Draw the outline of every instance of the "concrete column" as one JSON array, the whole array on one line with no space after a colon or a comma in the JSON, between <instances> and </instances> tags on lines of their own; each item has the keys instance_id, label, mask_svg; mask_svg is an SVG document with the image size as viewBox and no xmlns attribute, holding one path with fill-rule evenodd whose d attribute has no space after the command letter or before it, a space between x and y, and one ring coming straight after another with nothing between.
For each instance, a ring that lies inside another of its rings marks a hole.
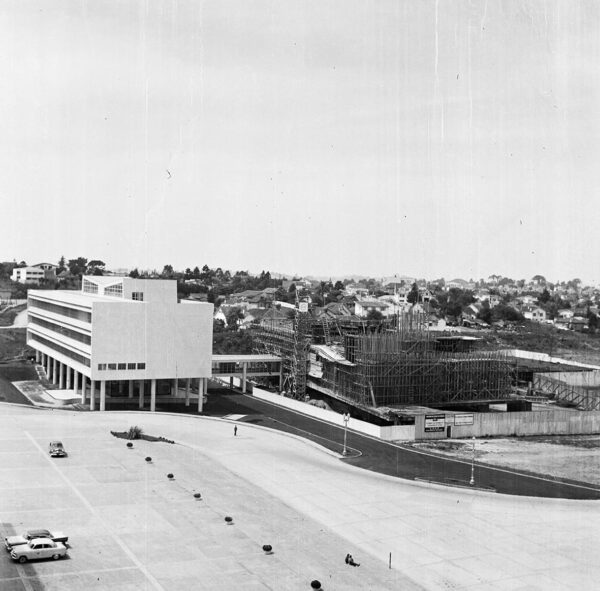
<instances>
[{"instance_id":1,"label":"concrete column","mask_svg":"<svg viewBox=\"0 0 600 591\"><path fill-rule=\"evenodd\" d=\"M151 392L150 411L155 413L156 409L156 379L152 379L151 382Z\"/></svg>"},{"instance_id":2,"label":"concrete column","mask_svg":"<svg viewBox=\"0 0 600 591\"><path fill-rule=\"evenodd\" d=\"M45 357L45 364L46 376L49 380L50 378L50 358L47 354Z\"/></svg>"},{"instance_id":3,"label":"concrete column","mask_svg":"<svg viewBox=\"0 0 600 591\"><path fill-rule=\"evenodd\" d=\"M93 411L95 410L95 380L91 380L90 383L90 410Z\"/></svg>"},{"instance_id":4,"label":"concrete column","mask_svg":"<svg viewBox=\"0 0 600 591\"><path fill-rule=\"evenodd\" d=\"M86 376L82 374L81 376L82 380L81 389L81 403L84 404L86 403L86 399L87 381Z\"/></svg>"},{"instance_id":5,"label":"concrete column","mask_svg":"<svg viewBox=\"0 0 600 591\"><path fill-rule=\"evenodd\" d=\"M176 397L178 393L178 378L174 378L173 381L171 396L174 397Z\"/></svg>"},{"instance_id":6,"label":"concrete column","mask_svg":"<svg viewBox=\"0 0 600 591\"><path fill-rule=\"evenodd\" d=\"M133 380L129 380L128 383L128 398L132 399L134 395L134 382Z\"/></svg>"},{"instance_id":7,"label":"concrete column","mask_svg":"<svg viewBox=\"0 0 600 591\"><path fill-rule=\"evenodd\" d=\"M190 382L191 382L190 378L187 378L186 381L185 401L185 406L189 408L190 402Z\"/></svg>"},{"instance_id":8,"label":"concrete column","mask_svg":"<svg viewBox=\"0 0 600 591\"><path fill-rule=\"evenodd\" d=\"M247 383L247 362L244 362L243 365L242 387L242 393L246 393Z\"/></svg>"},{"instance_id":9,"label":"concrete column","mask_svg":"<svg viewBox=\"0 0 600 591\"><path fill-rule=\"evenodd\" d=\"M281 361L280 363L279 382L279 391L280 393L283 389L283 365Z\"/></svg>"},{"instance_id":10,"label":"concrete column","mask_svg":"<svg viewBox=\"0 0 600 591\"><path fill-rule=\"evenodd\" d=\"M66 389L69 390L70 390L72 385L71 381L71 369L69 366L65 366L66 372Z\"/></svg>"},{"instance_id":11,"label":"concrete column","mask_svg":"<svg viewBox=\"0 0 600 591\"><path fill-rule=\"evenodd\" d=\"M59 362L58 367L59 374L58 378L59 384L59 389L63 390L64 386L64 382L65 366L62 362Z\"/></svg>"},{"instance_id":12,"label":"concrete column","mask_svg":"<svg viewBox=\"0 0 600 591\"><path fill-rule=\"evenodd\" d=\"M58 363L56 359L53 359L52 368L52 383L55 384L57 383L57 365Z\"/></svg>"},{"instance_id":13,"label":"concrete column","mask_svg":"<svg viewBox=\"0 0 600 591\"><path fill-rule=\"evenodd\" d=\"M79 372L75 370L73 370L73 389L76 395L78 393L79 385Z\"/></svg>"},{"instance_id":14,"label":"concrete column","mask_svg":"<svg viewBox=\"0 0 600 591\"><path fill-rule=\"evenodd\" d=\"M144 399L145 381L143 380L139 380L139 408L142 409L144 408Z\"/></svg>"},{"instance_id":15,"label":"concrete column","mask_svg":"<svg viewBox=\"0 0 600 591\"><path fill-rule=\"evenodd\" d=\"M35 353L35 357L36 363L40 363L40 358L41 356L40 351L36 350Z\"/></svg>"},{"instance_id":16,"label":"concrete column","mask_svg":"<svg viewBox=\"0 0 600 591\"><path fill-rule=\"evenodd\" d=\"M204 379L202 378L198 378L198 412L202 412L203 408L203 404L204 384Z\"/></svg>"},{"instance_id":17,"label":"concrete column","mask_svg":"<svg viewBox=\"0 0 600 591\"><path fill-rule=\"evenodd\" d=\"M234 379L232 375L229 379L230 384L230 388L233 389L234 385Z\"/></svg>"},{"instance_id":18,"label":"concrete column","mask_svg":"<svg viewBox=\"0 0 600 591\"><path fill-rule=\"evenodd\" d=\"M100 383L100 406L99 410L101 411L105 411L106 409L106 380L101 380Z\"/></svg>"}]
</instances>

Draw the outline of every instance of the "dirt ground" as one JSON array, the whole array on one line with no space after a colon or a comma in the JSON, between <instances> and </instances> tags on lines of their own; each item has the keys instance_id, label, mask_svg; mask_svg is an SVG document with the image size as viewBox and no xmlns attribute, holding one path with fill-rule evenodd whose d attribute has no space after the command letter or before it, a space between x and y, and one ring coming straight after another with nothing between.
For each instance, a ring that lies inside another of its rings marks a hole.
<instances>
[{"instance_id":1,"label":"dirt ground","mask_svg":"<svg viewBox=\"0 0 600 591\"><path fill-rule=\"evenodd\" d=\"M576 480L600 485L600 435L588 435L584 436L571 436L504 438L475 439L475 462L518 469L551 476ZM426 442L412 444L414 448L430 450L442 454L470 461L473 453L471 440L449 440Z\"/></svg>"}]
</instances>

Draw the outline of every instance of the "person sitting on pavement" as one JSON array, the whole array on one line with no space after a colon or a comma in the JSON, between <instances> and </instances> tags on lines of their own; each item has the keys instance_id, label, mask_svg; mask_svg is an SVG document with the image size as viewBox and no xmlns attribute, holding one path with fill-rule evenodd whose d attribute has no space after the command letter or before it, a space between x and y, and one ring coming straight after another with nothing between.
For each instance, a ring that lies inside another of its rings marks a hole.
<instances>
[{"instance_id":1,"label":"person sitting on pavement","mask_svg":"<svg viewBox=\"0 0 600 591\"><path fill-rule=\"evenodd\" d=\"M360 564L355 562L351 554L347 554L345 560L346 564L348 564L352 566L360 566Z\"/></svg>"}]
</instances>

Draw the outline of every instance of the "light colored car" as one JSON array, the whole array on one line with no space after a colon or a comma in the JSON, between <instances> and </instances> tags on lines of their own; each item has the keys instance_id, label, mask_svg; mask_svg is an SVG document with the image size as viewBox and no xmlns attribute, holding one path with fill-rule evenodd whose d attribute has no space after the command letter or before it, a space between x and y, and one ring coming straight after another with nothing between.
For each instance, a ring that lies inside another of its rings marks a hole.
<instances>
[{"instance_id":1,"label":"light colored car","mask_svg":"<svg viewBox=\"0 0 600 591\"><path fill-rule=\"evenodd\" d=\"M55 542L48 538L35 538L24 544L18 545L13 548L11 552L12 559L22 563L32 560L52 558L56 560L67 555L67 549L65 545L59 542Z\"/></svg>"},{"instance_id":2,"label":"light colored car","mask_svg":"<svg viewBox=\"0 0 600 591\"><path fill-rule=\"evenodd\" d=\"M49 443L49 452L50 456L55 457L63 457L67 455L62 442L58 441L53 441Z\"/></svg>"},{"instance_id":3,"label":"light colored car","mask_svg":"<svg viewBox=\"0 0 600 591\"><path fill-rule=\"evenodd\" d=\"M60 542L64 544L68 543L68 536L61 532L51 532L45 529L31 529L19 536L10 536L4 538L5 545L7 550L11 551L13 547L26 544L33 539L44 538L56 542Z\"/></svg>"}]
</instances>

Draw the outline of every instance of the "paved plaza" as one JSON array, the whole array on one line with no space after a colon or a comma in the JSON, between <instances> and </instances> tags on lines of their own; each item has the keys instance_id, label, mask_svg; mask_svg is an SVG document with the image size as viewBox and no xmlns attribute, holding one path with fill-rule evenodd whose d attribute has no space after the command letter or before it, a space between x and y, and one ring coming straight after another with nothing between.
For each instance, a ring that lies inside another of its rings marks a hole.
<instances>
[{"instance_id":1,"label":"paved plaza","mask_svg":"<svg viewBox=\"0 0 600 591\"><path fill-rule=\"evenodd\" d=\"M599 502L534 499L431 486L404 481L349 466L337 456L299 438L240 422L234 438L232 421L198 417L131 412L85 413L0 405L0 532L4 537L35 526L61 530L70 535L69 559L16 565L5 551L0 552L0 587L3 591L107 589L115 590L174 589L309 590L312 579L320 580L325 591L364 589L578 590L595 588L600 575L596 554L600 541L600 506ZM175 440L176 444L136 441L132 450L109 432L125 430L137 424L148 434ZM70 456L50 459L46 445L53 439L62 440ZM343 562L349 551L362 566L353 569ZM272 544L273 555L263 553L262 544ZM224 517L231 516L234 524L227 526ZM203 500L193 498L200 491Z\"/></svg>"}]
</instances>

